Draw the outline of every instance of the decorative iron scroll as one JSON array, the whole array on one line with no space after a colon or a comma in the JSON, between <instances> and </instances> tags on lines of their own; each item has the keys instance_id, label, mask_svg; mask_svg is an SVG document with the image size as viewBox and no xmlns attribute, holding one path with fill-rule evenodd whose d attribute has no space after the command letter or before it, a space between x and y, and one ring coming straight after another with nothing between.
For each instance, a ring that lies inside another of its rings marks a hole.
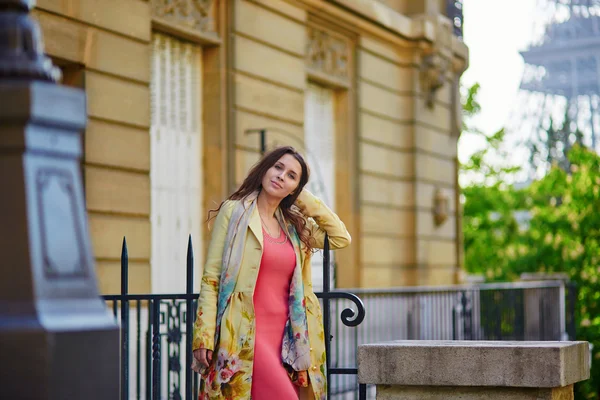
<instances>
[{"instance_id":1,"label":"decorative iron scroll","mask_svg":"<svg viewBox=\"0 0 600 400\"><path fill-rule=\"evenodd\" d=\"M176 25L203 32L209 32L214 31L214 23L212 15L212 11L214 0L151 0L152 6L153 17L161 18Z\"/></svg>"},{"instance_id":2,"label":"decorative iron scroll","mask_svg":"<svg viewBox=\"0 0 600 400\"><path fill-rule=\"evenodd\" d=\"M326 74L336 78L348 79L350 75L349 67L350 53L350 46L348 41L342 38L335 36L323 29L310 26L308 28L308 39L306 55L307 66L314 71Z\"/></svg>"},{"instance_id":3,"label":"decorative iron scroll","mask_svg":"<svg viewBox=\"0 0 600 400\"><path fill-rule=\"evenodd\" d=\"M193 293L193 282L194 260L191 235L188 242L186 269L186 294L128 294L129 258L126 242L124 238L121 255L121 274L122 286L120 295L104 295L105 301L112 303L113 315L118 318L120 309L121 317L121 398L126 398L133 393L137 399L145 398L155 400L166 398L173 400L197 400L200 374L192 374L191 366L192 360L193 325L197 307L198 293ZM360 298L352 293L330 289L330 268L329 240L326 235L324 242L323 261L324 286L322 292L314 294L321 300L323 309L323 324L326 350L327 377L329 382L332 375L341 375L354 377L355 383L349 391L358 392L358 400L366 400L366 385L356 382L358 370L356 366L338 367L338 360L331 360L331 341L335 335L340 339L338 331L332 332L332 321L339 309L334 300L345 299L354 304L341 309L340 318L344 326L355 327L361 324L365 318L366 313L364 304ZM331 398L337 388L333 385L327 385L327 398ZM132 375L136 379L130 383L130 357L135 364ZM130 353L130 332L137 337ZM136 314L130 325L129 312L130 308ZM147 322L141 317L143 313L147 314ZM142 334L146 338L142 344ZM146 304L143 311L142 302Z\"/></svg>"}]
</instances>

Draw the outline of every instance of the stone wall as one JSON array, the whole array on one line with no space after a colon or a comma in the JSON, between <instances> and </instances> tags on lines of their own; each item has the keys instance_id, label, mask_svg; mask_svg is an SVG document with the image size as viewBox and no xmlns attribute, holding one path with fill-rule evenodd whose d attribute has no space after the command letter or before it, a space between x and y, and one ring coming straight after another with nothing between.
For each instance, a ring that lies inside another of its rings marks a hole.
<instances>
[{"instance_id":1,"label":"stone wall","mask_svg":"<svg viewBox=\"0 0 600 400\"><path fill-rule=\"evenodd\" d=\"M150 284L150 154L149 137L150 113L149 102L151 17L147 3L141 0L78 0L74 1L38 0L33 15L39 22L43 32L46 51L63 70L65 78L63 83L84 88L87 96L88 124L84 136L85 151L83 168L86 200L91 234L101 292L116 293L120 290L120 250L123 236L127 236L130 247L130 291L148 291Z\"/></svg>"},{"instance_id":2,"label":"stone wall","mask_svg":"<svg viewBox=\"0 0 600 400\"><path fill-rule=\"evenodd\" d=\"M334 97L335 197L331 202L353 236L353 245L336 253L338 287L386 287L404 285L455 283L460 261L459 211L457 206L456 149L459 122L456 83L468 60L467 48L455 36L438 0L426 0L386 5L378 1L340 0L329 2L314 0L247 0L198 2L200 12L185 15L180 2L177 8L157 0L39 0L34 14L43 29L47 52L65 70L65 83L85 88L88 98L89 124L85 134L84 177L90 226L101 290L105 293L117 293L120 287L119 257L122 238L126 235L129 246L131 292L148 292L153 287L151 269L169 267L151 263L154 235L160 227L152 225L151 137L150 124L152 33L157 31L201 48L202 110L201 190L203 201L196 211L202 219L202 247L207 247L208 229L204 222L207 211L216 207L240 182L259 157L259 136L244 133L249 129L268 128L267 145L290 144L302 149L306 135L305 95L310 84L317 84L332 91ZM196 249L197 277L201 272L203 249Z\"/></svg>"}]
</instances>

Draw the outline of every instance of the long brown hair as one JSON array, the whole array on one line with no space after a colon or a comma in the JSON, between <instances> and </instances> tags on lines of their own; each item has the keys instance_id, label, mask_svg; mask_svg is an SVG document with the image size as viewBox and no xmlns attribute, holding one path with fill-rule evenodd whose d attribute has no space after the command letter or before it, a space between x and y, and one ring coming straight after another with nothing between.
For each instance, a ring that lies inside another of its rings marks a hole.
<instances>
[{"instance_id":1,"label":"long brown hair","mask_svg":"<svg viewBox=\"0 0 600 400\"><path fill-rule=\"evenodd\" d=\"M240 200L257 191L262 190L262 181L266 173L280 158L286 154L292 155L299 163L302 170L298 186L293 193L282 199L279 205L285 219L293 225L300 239L304 244L308 253L312 250L312 239L306 221L305 217L294 204L297 198L309 180L310 173L309 168L302 155L290 146L283 146L274 149L263 156L263 158L254 165L240 187L232 194L226 200ZM224 203L222 202L217 209L209 211L209 221L211 212L218 213Z\"/></svg>"}]
</instances>

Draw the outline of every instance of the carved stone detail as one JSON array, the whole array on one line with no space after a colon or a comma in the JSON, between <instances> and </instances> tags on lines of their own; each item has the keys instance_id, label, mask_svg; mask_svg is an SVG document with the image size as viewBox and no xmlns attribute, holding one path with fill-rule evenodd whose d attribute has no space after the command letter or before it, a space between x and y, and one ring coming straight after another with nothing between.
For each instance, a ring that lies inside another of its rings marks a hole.
<instances>
[{"instance_id":1,"label":"carved stone detail","mask_svg":"<svg viewBox=\"0 0 600 400\"><path fill-rule=\"evenodd\" d=\"M425 95L426 106L433 109L436 92L443 87L446 81L446 75L451 66L450 61L437 52L425 54L421 57L420 73L420 80L421 88Z\"/></svg>"},{"instance_id":2,"label":"carved stone detail","mask_svg":"<svg viewBox=\"0 0 600 400\"><path fill-rule=\"evenodd\" d=\"M454 58L452 52L453 25L449 19L432 19L429 17L425 17L424 21L428 21L434 25L436 30L434 43L431 45L422 44L421 51L420 78L421 88L426 97L425 100L427 107L434 108L434 104L436 92L446 84L453 85L453 80L447 77L451 73L456 74L456 67L453 62Z\"/></svg>"},{"instance_id":3,"label":"carved stone detail","mask_svg":"<svg viewBox=\"0 0 600 400\"><path fill-rule=\"evenodd\" d=\"M308 29L308 42L307 46L306 59L308 67L314 71L319 72L337 78L348 79L350 76L349 66L350 54L350 45L348 41L333 35L325 30L309 26Z\"/></svg>"},{"instance_id":4,"label":"carved stone detail","mask_svg":"<svg viewBox=\"0 0 600 400\"><path fill-rule=\"evenodd\" d=\"M210 32L214 31L214 24L212 11L214 0L151 0L153 17L164 19L177 25L181 25L187 28L204 32Z\"/></svg>"}]
</instances>

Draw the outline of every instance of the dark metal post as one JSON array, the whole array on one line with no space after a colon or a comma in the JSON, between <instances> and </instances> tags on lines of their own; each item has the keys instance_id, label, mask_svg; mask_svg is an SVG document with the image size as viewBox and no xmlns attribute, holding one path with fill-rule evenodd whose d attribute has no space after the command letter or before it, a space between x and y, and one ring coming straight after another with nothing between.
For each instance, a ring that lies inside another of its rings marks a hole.
<instances>
[{"instance_id":1,"label":"dark metal post","mask_svg":"<svg viewBox=\"0 0 600 400\"><path fill-rule=\"evenodd\" d=\"M124 298L121 302L121 356L122 360L121 371L121 400L129 400L129 316L129 301ZM128 293L128 253L126 239L124 236L122 245L121 262L121 295L125 297Z\"/></svg>"},{"instance_id":2,"label":"dark metal post","mask_svg":"<svg viewBox=\"0 0 600 400\"><path fill-rule=\"evenodd\" d=\"M577 336L576 333L576 303L578 295L578 290L577 286L575 282L571 281L567 283L568 297L566 314L570 316L567 319L567 330L570 341L575 341Z\"/></svg>"},{"instance_id":3,"label":"dark metal post","mask_svg":"<svg viewBox=\"0 0 600 400\"><path fill-rule=\"evenodd\" d=\"M366 400L367 398L367 385L365 384L359 384L359 400Z\"/></svg>"},{"instance_id":4,"label":"dark metal post","mask_svg":"<svg viewBox=\"0 0 600 400\"><path fill-rule=\"evenodd\" d=\"M157 299L156 300L148 299L147 302L148 318L148 322L146 334L146 349L145 353L146 375L146 400L152 400L152 354L153 356L152 348L152 331L154 322L153 303L161 300Z\"/></svg>"},{"instance_id":5,"label":"dark metal post","mask_svg":"<svg viewBox=\"0 0 600 400\"><path fill-rule=\"evenodd\" d=\"M160 364L161 350L160 325L160 299L155 299L152 303L152 312L153 317L152 324L152 400L161 400L161 368Z\"/></svg>"},{"instance_id":6,"label":"dark metal post","mask_svg":"<svg viewBox=\"0 0 600 400\"><path fill-rule=\"evenodd\" d=\"M330 381L331 376L330 367L330 360L331 354L330 350L332 337L331 334L331 326L330 315L331 311L330 306L330 298L326 296L323 300L324 330L326 357L326 376L328 384L327 385L327 397L330 397L331 386ZM330 291L330 247L328 235L325 235L324 243L323 276L323 293L328 294Z\"/></svg>"},{"instance_id":7,"label":"dark metal post","mask_svg":"<svg viewBox=\"0 0 600 400\"><path fill-rule=\"evenodd\" d=\"M464 291L462 292L461 293L461 307L462 311L461 313L463 320L463 330L464 340L471 340L469 329L468 315L467 304L467 299L466 292Z\"/></svg>"},{"instance_id":8,"label":"dark metal post","mask_svg":"<svg viewBox=\"0 0 600 400\"><path fill-rule=\"evenodd\" d=\"M259 132L260 136L260 147L261 155L264 155L266 151L267 146L266 141L266 131L265 129L261 129Z\"/></svg>"},{"instance_id":9,"label":"dark metal post","mask_svg":"<svg viewBox=\"0 0 600 400\"><path fill-rule=\"evenodd\" d=\"M193 320L194 316L193 311L193 299L189 296L186 300L186 365L185 369L186 373L185 390L187 400L193 400L192 386L192 377L193 377L191 368L192 360L193 325ZM193 292L193 251L192 238L190 234L188 242L186 272L186 294L190 296Z\"/></svg>"},{"instance_id":10,"label":"dark metal post","mask_svg":"<svg viewBox=\"0 0 600 400\"><path fill-rule=\"evenodd\" d=\"M136 327L137 325L136 334L136 349L137 347L136 356L136 399L140 400L141 396L141 356L142 352L141 347L141 300L137 300L136 305Z\"/></svg>"},{"instance_id":11,"label":"dark metal post","mask_svg":"<svg viewBox=\"0 0 600 400\"><path fill-rule=\"evenodd\" d=\"M259 148L261 155L265 155L267 148L266 136L267 130L266 128L261 128L259 129L249 129L245 130L245 134L255 133L259 133Z\"/></svg>"},{"instance_id":12,"label":"dark metal post","mask_svg":"<svg viewBox=\"0 0 600 400\"><path fill-rule=\"evenodd\" d=\"M86 127L86 96L82 90L56 85L60 73L45 55L40 28L29 13L35 4L35 0L0 0L0 187L2 191L0 213L0 252L3 258L0 269L0 356L5 362L0 363L0 399L79 399L94 400L117 399L119 395L119 331L115 321L108 313L105 303L99 298L84 201L80 162L82 155L81 131Z\"/></svg>"}]
</instances>

